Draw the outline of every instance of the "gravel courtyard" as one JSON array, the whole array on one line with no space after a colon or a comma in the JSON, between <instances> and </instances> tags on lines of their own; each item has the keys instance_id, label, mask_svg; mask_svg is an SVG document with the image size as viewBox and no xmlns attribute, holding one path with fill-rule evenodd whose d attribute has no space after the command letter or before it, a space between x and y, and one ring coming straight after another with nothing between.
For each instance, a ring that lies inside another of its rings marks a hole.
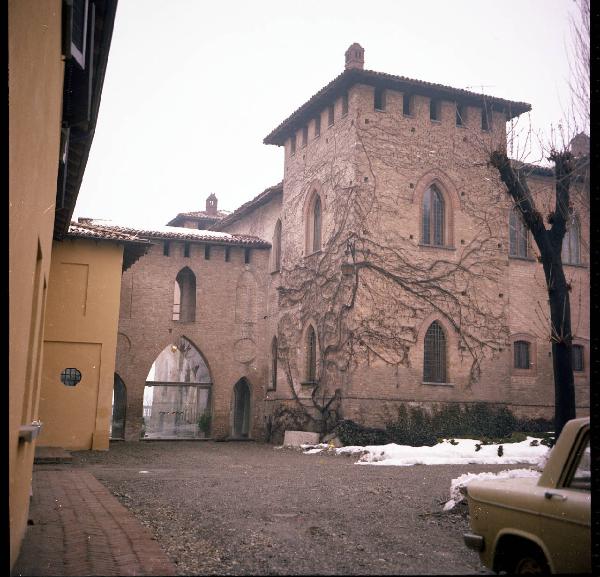
<instances>
[{"instance_id":1,"label":"gravel courtyard","mask_svg":"<svg viewBox=\"0 0 600 577\"><path fill-rule=\"evenodd\" d=\"M74 466L85 467L148 527L183 575L302 574L467 574L486 572L475 554L464 546L461 535L469 526L462 507L455 512L441 513L442 504L449 498L450 480L466 472L500 471L517 465L441 465L404 467L355 465L357 458L325 454L305 455L299 451L249 442L178 442L112 443L109 452L74 452Z\"/></svg>"}]
</instances>

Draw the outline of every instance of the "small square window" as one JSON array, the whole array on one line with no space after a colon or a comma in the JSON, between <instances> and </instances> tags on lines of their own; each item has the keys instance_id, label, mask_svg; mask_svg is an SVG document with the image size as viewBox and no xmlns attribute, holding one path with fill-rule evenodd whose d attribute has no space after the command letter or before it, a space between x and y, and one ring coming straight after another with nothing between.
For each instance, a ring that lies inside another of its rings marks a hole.
<instances>
[{"instance_id":1,"label":"small square window","mask_svg":"<svg viewBox=\"0 0 600 577\"><path fill-rule=\"evenodd\" d=\"M335 117L334 109L334 104L330 104L328 108L328 125L331 126L334 124L334 115Z\"/></svg>"}]
</instances>

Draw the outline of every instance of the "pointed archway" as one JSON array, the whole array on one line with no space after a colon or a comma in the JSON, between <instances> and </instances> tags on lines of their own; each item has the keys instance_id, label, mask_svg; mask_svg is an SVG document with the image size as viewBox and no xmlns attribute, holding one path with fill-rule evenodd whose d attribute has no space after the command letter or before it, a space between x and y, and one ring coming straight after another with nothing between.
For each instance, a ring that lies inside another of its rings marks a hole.
<instances>
[{"instance_id":1,"label":"pointed archway","mask_svg":"<svg viewBox=\"0 0 600 577\"><path fill-rule=\"evenodd\" d=\"M166 347L156 358L151 367L146 380L143 402L144 429L142 438L151 439L205 438L210 436L211 414L211 397L212 381L208 367L200 351L186 337L180 337L176 342Z\"/></svg>"},{"instance_id":2,"label":"pointed archway","mask_svg":"<svg viewBox=\"0 0 600 577\"><path fill-rule=\"evenodd\" d=\"M233 421L232 436L235 438L249 438L250 430L250 417L251 411L250 402L251 398L250 385L246 378L242 377L234 386L233 413Z\"/></svg>"}]
</instances>

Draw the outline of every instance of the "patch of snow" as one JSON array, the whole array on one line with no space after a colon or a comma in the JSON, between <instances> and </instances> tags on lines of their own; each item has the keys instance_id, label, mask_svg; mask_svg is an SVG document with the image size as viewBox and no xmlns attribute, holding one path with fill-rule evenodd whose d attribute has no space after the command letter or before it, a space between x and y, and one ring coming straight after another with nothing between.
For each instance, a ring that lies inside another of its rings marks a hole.
<instances>
[{"instance_id":1,"label":"patch of snow","mask_svg":"<svg viewBox=\"0 0 600 577\"><path fill-rule=\"evenodd\" d=\"M376 446L349 446L336 449L328 448L338 454L360 454L357 464L365 465L396 466L447 464L527 464L539 466L545 462L549 450L547 446L539 444L531 447L531 442L535 437L528 437L525 441L518 443L503 443L503 456L498 456L498 444L482 445L480 441L472 439L456 439L453 444L447 439L432 447L425 446L420 447L392 444ZM329 447L325 444L317 445L301 445L306 454L314 454ZM477 444L481 446L480 450L476 450Z\"/></svg>"},{"instance_id":2,"label":"patch of snow","mask_svg":"<svg viewBox=\"0 0 600 577\"><path fill-rule=\"evenodd\" d=\"M534 477L539 477L542 472L531 469L514 469L512 470L504 470L497 473L486 472L477 474L473 473L466 473L451 481L450 492L450 498L445 504L443 508L444 512L450 510L465 498L466 494L466 487L472 482L478 480L498 479L505 478Z\"/></svg>"}]
</instances>

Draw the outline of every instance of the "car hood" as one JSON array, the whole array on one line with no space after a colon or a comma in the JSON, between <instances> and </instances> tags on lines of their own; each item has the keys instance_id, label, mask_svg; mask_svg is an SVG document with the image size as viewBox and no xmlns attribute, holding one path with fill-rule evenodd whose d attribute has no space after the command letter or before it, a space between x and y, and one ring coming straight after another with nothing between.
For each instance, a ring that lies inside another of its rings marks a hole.
<instances>
[{"instance_id":1,"label":"car hood","mask_svg":"<svg viewBox=\"0 0 600 577\"><path fill-rule=\"evenodd\" d=\"M468 495L471 500L486 503L501 505L527 508L527 504L531 502L531 497L537 493L542 493L547 489L538 485L539 477L521 477L519 478L514 478L474 481L469 484L467 490Z\"/></svg>"}]
</instances>

